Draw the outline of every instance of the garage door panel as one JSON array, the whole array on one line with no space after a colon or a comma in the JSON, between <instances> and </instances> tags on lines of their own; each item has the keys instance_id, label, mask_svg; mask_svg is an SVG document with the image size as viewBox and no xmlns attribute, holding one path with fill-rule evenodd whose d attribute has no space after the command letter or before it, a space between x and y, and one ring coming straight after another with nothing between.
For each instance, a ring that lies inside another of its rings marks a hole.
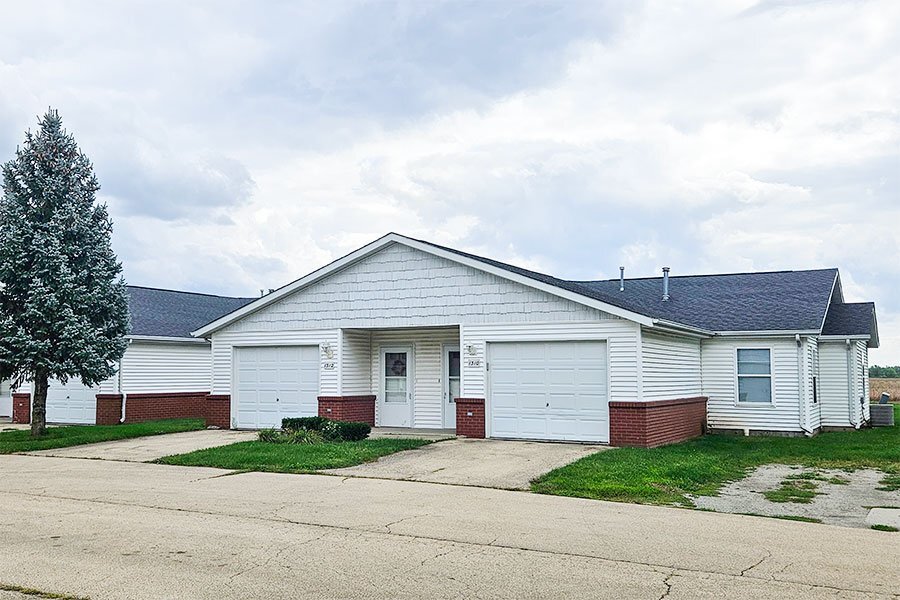
<instances>
[{"instance_id":1,"label":"garage door panel","mask_svg":"<svg viewBox=\"0 0 900 600\"><path fill-rule=\"evenodd\" d=\"M46 422L57 423L90 424L96 423L96 394L100 391L98 387L85 387L78 378L70 379L64 384L58 380L49 380L46 404Z\"/></svg>"},{"instance_id":2,"label":"garage door panel","mask_svg":"<svg viewBox=\"0 0 900 600\"><path fill-rule=\"evenodd\" d=\"M243 428L259 428L279 426L283 417L314 416L318 411L319 369L319 352L317 346L298 346L294 347L244 347L236 349L236 396L235 401L237 426Z\"/></svg>"},{"instance_id":3,"label":"garage door panel","mask_svg":"<svg viewBox=\"0 0 900 600\"><path fill-rule=\"evenodd\" d=\"M607 347L605 342L504 342L489 344L489 401L491 417L491 434L495 437L508 437L592 441L608 441Z\"/></svg>"}]
</instances>

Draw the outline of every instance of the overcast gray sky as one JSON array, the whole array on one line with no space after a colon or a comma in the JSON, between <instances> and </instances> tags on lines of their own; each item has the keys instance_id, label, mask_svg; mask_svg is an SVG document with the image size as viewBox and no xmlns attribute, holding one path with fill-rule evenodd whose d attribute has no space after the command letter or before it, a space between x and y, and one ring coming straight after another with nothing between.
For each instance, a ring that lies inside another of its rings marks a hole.
<instances>
[{"instance_id":1,"label":"overcast gray sky","mask_svg":"<svg viewBox=\"0 0 900 600\"><path fill-rule=\"evenodd\" d=\"M900 1L856 1L540 2L510 1L312 2L135 2L93 1L6 3L0 23L0 159L7 160L47 106L55 107L94 163L116 226L114 241L129 283L239 295L281 285L392 230L573 279L615 277L621 263L631 276L655 275L664 264L677 274L839 266L848 299L877 301L883 347L872 354L872 362L900 364Z\"/></svg>"}]
</instances>

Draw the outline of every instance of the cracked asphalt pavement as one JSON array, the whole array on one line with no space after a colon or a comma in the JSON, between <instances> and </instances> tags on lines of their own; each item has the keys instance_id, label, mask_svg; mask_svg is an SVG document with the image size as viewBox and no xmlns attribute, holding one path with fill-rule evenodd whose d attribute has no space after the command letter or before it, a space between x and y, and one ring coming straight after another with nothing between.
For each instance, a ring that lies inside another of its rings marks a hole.
<instances>
[{"instance_id":1,"label":"cracked asphalt pavement","mask_svg":"<svg viewBox=\"0 0 900 600\"><path fill-rule=\"evenodd\" d=\"M649 598L900 598L900 534L734 515L536 495L530 493L427 483L327 476L227 472L209 469L38 456L0 456L0 584L88 598Z\"/></svg>"}]
</instances>

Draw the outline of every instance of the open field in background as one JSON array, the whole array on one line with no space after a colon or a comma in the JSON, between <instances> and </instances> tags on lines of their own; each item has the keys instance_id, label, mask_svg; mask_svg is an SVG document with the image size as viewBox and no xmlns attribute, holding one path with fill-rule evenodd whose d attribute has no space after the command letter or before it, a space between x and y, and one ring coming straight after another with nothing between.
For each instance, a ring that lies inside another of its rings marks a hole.
<instances>
[{"instance_id":1,"label":"open field in background","mask_svg":"<svg viewBox=\"0 0 900 600\"><path fill-rule=\"evenodd\" d=\"M888 392L891 396L892 402L900 402L900 378L870 378L870 398L873 402L879 400L882 392Z\"/></svg>"}]
</instances>

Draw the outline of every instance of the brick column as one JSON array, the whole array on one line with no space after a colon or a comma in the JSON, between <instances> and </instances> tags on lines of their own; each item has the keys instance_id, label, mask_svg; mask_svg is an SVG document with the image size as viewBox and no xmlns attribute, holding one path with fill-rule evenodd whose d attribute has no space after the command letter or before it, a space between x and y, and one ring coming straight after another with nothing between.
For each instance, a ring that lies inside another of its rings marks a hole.
<instances>
[{"instance_id":1,"label":"brick column","mask_svg":"<svg viewBox=\"0 0 900 600\"><path fill-rule=\"evenodd\" d=\"M222 429L231 429L230 402L230 395L214 395L210 394L205 397L203 414L207 427L216 427Z\"/></svg>"},{"instance_id":2,"label":"brick column","mask_svg":"<svg viewBox=\"0 0 900 600\"><path fill-rule=\"evenodd\" d=\"M376 397L372 395L361 395L357 396L318 396L318 416L341 421L365 422L374 427L375 423L375 403Z\"/></svg>"},{"instance_id":3,"label":"brick column","mask_svg":"<svg viewBox=\"0 0 900 600\"><path fill-rule=\"evenodd\" d=\"M482 398L455 398L456 412L456 431L457 435L473 438L485 438L485 400Z\"/></svg>"},{"instance_id":4,"label":"brick column","mask_svg":"<svg viewBox=\"0 0 900 600\"><path fill-rule=\"evenodd\" d=\"M641 402L609 401L610 445L617 446L654 447L680 442L700 436L705 432L707 397L697 397L668 400Z\"/></svg>"},{"instance_id":5,"label":"brick column","mask_svg":"<svg viewBox=\"0 0 900 600\"><path fill-rule=\"evenodd\" d=\"M98 425L114 425L119 424L122 414L122 410L123 394L96 394L96 410L95 423Z\"/></svg>"},{"instance_id":6,"label":"brick column","mask_svg":"<svg viewBox=\"0 0 900 600\"><path fill-rule=\"evenodd\" d=\"M12 422L18 424L29 424L31 421L31 397L30 393L12 393L12 400L13 405L12 414Z\"/></svg>"}]
</instances>

